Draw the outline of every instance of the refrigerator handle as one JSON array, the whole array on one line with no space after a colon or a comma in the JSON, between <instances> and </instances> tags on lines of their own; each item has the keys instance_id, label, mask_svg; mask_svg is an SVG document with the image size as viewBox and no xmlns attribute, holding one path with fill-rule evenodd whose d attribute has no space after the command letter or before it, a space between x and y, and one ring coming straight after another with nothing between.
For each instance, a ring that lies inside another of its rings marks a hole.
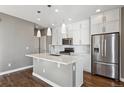
<instances>
[{"instance_id":1,"label":"refrigerator handle","mask_svg":"<svg viewBox=\"0 0 124 93\"><path fill-rule=\"evenodd\" d=\"M102 57L103 55L103 38L102 40Z\"/></svg>"},{"instance_id":2,"label":"refrigerator handle","mask_svg":"<svg viewBox=\"0 0 124 93\"><path fill-rule=\"evenodd\" d=\"M105 41L105 46L104 44L105 48L104 46L105 50L105 57L106 55L106 38Z\"/></svg>"}]
</instances>

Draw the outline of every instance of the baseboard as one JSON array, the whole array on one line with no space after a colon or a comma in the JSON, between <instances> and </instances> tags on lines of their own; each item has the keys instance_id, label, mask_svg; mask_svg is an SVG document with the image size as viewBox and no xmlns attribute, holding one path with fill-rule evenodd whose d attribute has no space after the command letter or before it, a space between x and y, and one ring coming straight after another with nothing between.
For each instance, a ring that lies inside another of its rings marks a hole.
<instances>
[{"instance_id":1,"label":"baseboard","mask_svg":"<svg viewBox=\"0 0 124 93\"><path fill-rule=\"evenodd\" d=\"M120 78L120 81L124 82L124 78Z\"/></svg>"},{"instance_id":2,"label":"baseboard","mask_svg":"<svg viewBox=\"0 0 124 93\"><path fill-rule=\"evenodd\" d=\"M42 77L39 75L33 72L33 74L32 75L42 80L50 85L54 87L62 87L60 85L56 84L53 82L43 77Z\"/></svg>"},{"instance_id":3,"label":"baseboard","mask_svg":"<svg viewBox=\"0 0 124 93\"><path fill-rule=\"evenodd\" d=\"M0 73L0 75L10 74L11 73L19 71L26 69L32 68L34 66L30 65L32 66L28 66L15 69L3 72Z\"/></svg>"}]
</instances>

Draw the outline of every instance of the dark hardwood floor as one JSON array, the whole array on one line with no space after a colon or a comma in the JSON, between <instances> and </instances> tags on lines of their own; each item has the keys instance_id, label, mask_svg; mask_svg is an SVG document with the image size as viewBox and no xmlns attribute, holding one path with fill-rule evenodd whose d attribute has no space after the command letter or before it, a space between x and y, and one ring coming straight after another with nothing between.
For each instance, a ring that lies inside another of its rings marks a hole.
<instances>
[{"instance_id":1,"label":"dark hardwood floor","mask_svg":"<svg viewBox=\"0 0 124 93\"><path fill-rule=\"evenodd\" d=\"M107 78L95 75L93 75L87 72L84 72L84 85L82 86L89 87L124 87L124 82L116 81L112 79Z\"/></svg>"},{"instance_id":2,"label":"dark hardwood floor","mask_svg":"<svg viewBox=\"0 0 124 93\"><path fill-rule=\"evenodd\" d=\"M25 70L9 74L1 76L0 77L0 87L51 87L50 85L41 80L40 80L37 78L33 76L32 75L32 69L29 69ZM84 84L81 86L88 87L124 87L124 83L123 82L119 82L111 79L103 78L105 77L95 76L91 75L90 73L84 72Z\"/></svg>"}]
</instances>

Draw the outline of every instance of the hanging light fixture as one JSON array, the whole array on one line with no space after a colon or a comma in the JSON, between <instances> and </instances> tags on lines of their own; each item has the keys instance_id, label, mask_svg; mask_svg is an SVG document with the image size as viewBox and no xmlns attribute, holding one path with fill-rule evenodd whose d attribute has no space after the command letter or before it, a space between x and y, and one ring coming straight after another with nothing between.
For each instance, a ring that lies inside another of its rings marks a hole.
<instances>
[{"instance_id":1,"label":"hanging light fixture","mask_svg":"<svg viewBox=\"0 0 124 93\"><path fill-rule=\"evenodd\" d=\"M66 32L66 26L63 22L61 29L62 34L65 34Z\"/></svg>"},{"instance_id":2,"label":"hanging light fixture","mask_svg":"<svg viewBox=\"0 0 124 93\"><path fill-rule=\"evenodd\" d=\"M51 28L49 27L48 26L47 32L47 36L51 36L52 34Z\"/></svg>"},{"instance_id":3,"label":"hanging light fixture","mask_svg":"<svg viewBox=\"0 0 124 93\"><path fill-rule=\"evenodd\" d=\"M39 29L37 32L37 37L41 37L41 33Z\"/></svg>"}]
</instances>

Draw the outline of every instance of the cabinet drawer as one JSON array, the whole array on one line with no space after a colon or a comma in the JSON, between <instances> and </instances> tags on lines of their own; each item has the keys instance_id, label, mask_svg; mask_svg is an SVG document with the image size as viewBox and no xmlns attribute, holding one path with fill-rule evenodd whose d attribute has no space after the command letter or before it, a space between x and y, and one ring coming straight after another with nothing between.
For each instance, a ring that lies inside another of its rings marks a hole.
<instances>
[{"instance_id":1,"label":"cabinet drawer","mask_svg":"<svg viewBox=\"0 0 124 93\"><path fill-rule=\"evenodd\" d=\"M111 78L116 78L117 80L118 76L118 65L114 64L109 64L98 62L97 63L93 63L93 73L96 74L104 76Z\"/></svg>"}]
</instances>

